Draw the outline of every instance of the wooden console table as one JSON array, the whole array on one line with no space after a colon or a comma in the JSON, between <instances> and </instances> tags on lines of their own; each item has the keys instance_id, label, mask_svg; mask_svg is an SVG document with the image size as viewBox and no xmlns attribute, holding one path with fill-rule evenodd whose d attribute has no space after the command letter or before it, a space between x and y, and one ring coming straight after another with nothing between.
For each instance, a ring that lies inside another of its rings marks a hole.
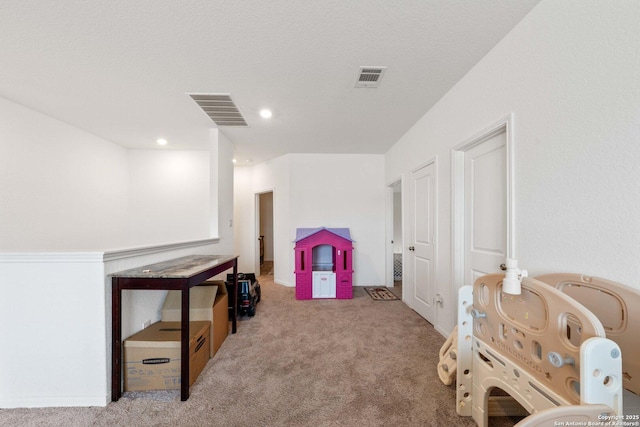
<instances>
[{"instance_id":1,"label":"wooden console table","mask_svg":"<svg viewBox=\"0 0 640 427\"><path fill-rule=\"evenodd\" d=\"M182 291L181 334L181 400L186 401L189 396L189 296L191 287L202 284L206 280L233 267L233 284L235 288L237 277L237 256L225 255L192 255L123 271L111 274L112 280L112 401L116 401L122 396L122 350L123 352L121 303L123 289L152 290L178 290ZM237 314L234 309L232 316L232 333L236 333L236 324ZM236 292L229 296L233 301L233 306L236 307Z\"/></svg>"}]
</instances>

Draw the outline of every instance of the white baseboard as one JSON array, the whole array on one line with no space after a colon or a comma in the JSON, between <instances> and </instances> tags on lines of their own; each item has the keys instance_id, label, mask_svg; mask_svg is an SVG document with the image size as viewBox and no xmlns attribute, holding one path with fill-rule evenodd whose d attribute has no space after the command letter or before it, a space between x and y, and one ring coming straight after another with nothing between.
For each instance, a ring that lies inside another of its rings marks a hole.
<instances>
[{"instance_id":1,"label":"white baseboard","mask_svg":"<svg viewBox=\"0 0 640 427\"><path fill-rule=\"evenodd\" d=\"M11 398L0 398L0 408L6 409L13 408L33 408L56 407L88 407L95 406L104 407L108 405L110 401L110 393L109 395L93 396L34 396Z\"/></svg>"}]
</instances>

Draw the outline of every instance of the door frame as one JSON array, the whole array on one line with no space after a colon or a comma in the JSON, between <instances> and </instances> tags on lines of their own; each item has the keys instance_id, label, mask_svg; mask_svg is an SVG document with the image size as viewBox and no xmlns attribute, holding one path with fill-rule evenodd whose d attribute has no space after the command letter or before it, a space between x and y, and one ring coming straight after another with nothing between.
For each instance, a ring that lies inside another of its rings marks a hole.
<instances>
[{"instance_id":1,"label":"door frame","mask_svg":"<svg viewBox=\"0 0 640 427\"><path fill-rule=\"evenodd\" d=\"M255 274L259 275L261 269L260 260L260 250L258 241L260 236L261 209L260 202L260 196L268 193L272 193L273 201L272 209L273 225L273 236L274 264L274 270L275 270L276 246L275 242L276 238L275 203L275 190L273 188L254 193L254 242L253 240L254 248L254 262ZM275 276L275 271L274 272L274 278Z\"/></svg>"},{"instance_id":2,"label":"door frame","mask_svg":"<svg viewBox=\"0 0 640 427\"><path fill-rule=\"evenodd\" d=\"M456 290L464 285L465 245L465 189L464 181L465 175L464 170L465 152L501 132L505 131L506 165L506 204L507 246L506 250L508 258L516 258L515 249L515 206L514 173L513 169L514 163L513 136L513 112L457 145L451 149L452 215L452 282Z\"/></svg>"},{"instance_id":3,"label":"door frame","mask_svg":"<svg viewBox=\"0 0 640 427\"><path fill-rule=\"evenodd\" d=\"M385 287L394 287L394 247L396 243L394 240L394 228L395 216L394 209L395 205L394 200L394 188L400 186L402 214L404 213L402 188L403 182L401 177L386 185L386 206L387 210L386 221L386 230L385 261ZM401 233L403 232L404 226L404 215L401 214L400 220L401 224Z\"/></svg>"}]
</instances>

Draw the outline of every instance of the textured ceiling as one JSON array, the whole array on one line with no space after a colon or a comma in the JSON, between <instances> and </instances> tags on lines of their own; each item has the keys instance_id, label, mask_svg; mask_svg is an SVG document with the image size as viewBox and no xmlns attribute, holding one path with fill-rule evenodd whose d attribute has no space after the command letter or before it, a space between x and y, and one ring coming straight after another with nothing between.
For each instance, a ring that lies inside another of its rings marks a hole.
<instances>
[{"instance_id":1,"label":"textured ceiling","mask_svg":"<svg viewBox=\"0 0 640 427\"><path fill-rule=\"evenodd\" d=\"M539 0L328 0L322 1L274 0L226 1L198 0L74 0L0 0L0 96L31 108L123 146L142 149L156 149L155 139L162 136L170 142L164 149L207 149L209 129L216 126L187 93L230 93L248 123L248 127L219 129L233 142L240 164L255 164L286 153L384 153L535 6ZM379 88L354 88L360 66L387 66ZM267 121L257 114L264 106L273 110L273 117Z\"/></svg>"}]
</instances>

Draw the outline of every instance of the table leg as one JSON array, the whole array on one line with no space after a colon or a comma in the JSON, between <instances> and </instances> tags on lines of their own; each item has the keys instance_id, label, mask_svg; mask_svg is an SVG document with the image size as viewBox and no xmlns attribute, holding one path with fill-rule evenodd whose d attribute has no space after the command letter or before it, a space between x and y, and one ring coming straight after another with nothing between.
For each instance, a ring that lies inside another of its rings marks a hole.
<instances>
[{"instance_id":1,"label":"table leg","mask_svg":"<svg viewBox=\"0 0 640 427\"><path fill-rule=\"evenodd\" d=\"M232 313L232 333L235 334L237 330L237 293L238 295L237 288L238 283L237 276L238 271L237 262L237 257L233 267L233 290L231 298L232 298L232 304L233 308Z\"/></svg>"},{"instance_id":2,"label":"table leg","mask_svg":"<svg viewBox=\"0 0 640 427\"><path fill-rule=\"evenodd\" d=\"M122 391L122 346L121 337L122 333L121 328L121 303L122 291L118 283L118 279L113 277L112 282L112 385L112 401L116 401L121 397Z\"/></svg>"},{"instance_id":3,"label":"table leg","mask_svg":"<svg viewBox=\"0 0 640 427\"><path fill-rule=\"evenodd\" d=\"M188 283L184 283L182 287L182 299L181 322L181 401L186 401L189 397L189 384L190 380L189 373L189 318L190 300L189 302L190 289Z\"/></svg>"}]
</instances>

